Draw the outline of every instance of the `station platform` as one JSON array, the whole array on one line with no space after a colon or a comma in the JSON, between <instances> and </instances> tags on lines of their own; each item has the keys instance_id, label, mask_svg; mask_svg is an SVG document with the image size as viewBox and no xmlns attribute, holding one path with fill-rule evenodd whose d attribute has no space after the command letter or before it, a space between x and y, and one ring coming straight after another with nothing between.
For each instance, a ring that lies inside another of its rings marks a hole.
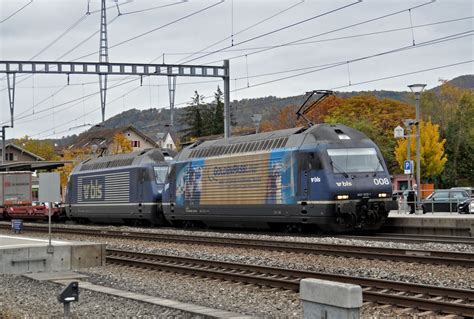
<instances>
[{"instance_id":1,"label":"station platform","mask_svg":"<svg viewBox=\"0 0 474 319\"><path fill-rule=\"evenodd\" d=\"M105 244L81 242L59 241L52 241L50 247L48 240L32 238L20 235L0 235L0 274L19 274L49 271L61 271L78 269L105 265Z\"/></svg>"},{"instance_id":2,"label":"station platform","mask_svg":"<svg viewBox=\"0 0 474 319\"><path fill-rule=\"evenodd\" d=\"M381 231L385 232L413 234L430 235L459 236L474 237L474 214L442 213L412 214L400 213L396 211L391 211L388 219Z\"/></svg>"}]
</instances>

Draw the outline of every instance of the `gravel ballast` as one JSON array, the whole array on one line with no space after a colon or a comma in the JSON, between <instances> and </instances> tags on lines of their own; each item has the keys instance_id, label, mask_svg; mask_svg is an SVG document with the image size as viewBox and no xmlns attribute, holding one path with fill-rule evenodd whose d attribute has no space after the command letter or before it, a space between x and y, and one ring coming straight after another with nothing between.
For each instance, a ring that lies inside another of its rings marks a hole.
<instances>
[{"instance_id":1,"label":"gravel ballast","mask_svg":"<svg viewBox=\"0 0 474 319\"><path fill-rule=\"evenodd\" d=\"M63 318L63 305L58 302L57 296L65 286L49 282L39 281L15 275L0 275L0 318ZM127 299L89 291L84 289L80 290L80 294L79 301L71 304L71 313L74 318L154 318L196 318L187 313L180 311Z\"/></svg>"},{"instance_id":2,"label":"gravel ballast","mask_svg":"<svg viewBox=\"0 0 474 319\"><path fill-rule=\"evenodd\" d=\"M328 256L299 254L238 248L131 240L62 234L52 236L56 239L97 241L106 243L108 248L114 248L187 257L289 268L384 279L467 289L474 289L474 268L418 264ZM100 268L91 268L81 272L90 276L89 281L95 284L193 304L267 318L301 318L301 305L297 293L275 289L267 289L254 286L192 277L162 272L157 273L115 266L107 266ZM472 252L472 246L459 244L439 244L435 243L417 244L394 243L341 239L333 237L294 237L294 241L319 242L388 247L412 249L425 249ZM170 229L147 229L142 231L179 234L188 234L229 237L245 237L259 239L270 239L268 235L202 232L193 232ZM368 305L363 307L363 317L391 317L396 314L393 310ZM4 276L0 279L1 286L9 290L12 285L14 294L23 295L14 286L14 277ZM97 229L105 229L128 231L137 231L141 229L124 227L101 227ZM108 303L114 304L115 300L121 298L100 297ZM44 233L27 233L24 235L45 238ZM155 306L148 305L143 307L143 316L148 316L147 308ZM20 300L13 297L6 298L14 305ZM129 301L133 313L136 302ZM117 317L128 317L129 312L125 312ZM55 292L51 302L57 304ZM59 291L58 285L48 283ZM122 307L129 307L129 303L122 303ZM1 229L0 233L12 234ZM285 240L292 240L292 237L285 237ZM23 278L19 281L31 280ZM413 316L404 314L409 318Z\"/></svg>"}]
</instances>

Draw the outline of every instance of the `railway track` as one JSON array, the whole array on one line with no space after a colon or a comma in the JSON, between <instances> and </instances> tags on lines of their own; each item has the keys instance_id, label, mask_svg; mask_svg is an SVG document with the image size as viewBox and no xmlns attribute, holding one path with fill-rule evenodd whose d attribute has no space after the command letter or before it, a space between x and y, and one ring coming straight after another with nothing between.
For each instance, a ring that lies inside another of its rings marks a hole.
<instances>
[{"instance_id":1,"label":"railway track","mask_svg":"<svg viewBox=\"0 0 474 319\"><path fill-rule=\"evenodd\" d=\"M415 308L419 310L473 317L474 313L474 290L457 289L383 280L379 279L353 277L351 276L260 266L180 257L154 254L148 254L121 250L107 249L107 263L111 264L190 275L222 280L252 284L260 286L280 288L299 292L299 281L304 278L314 278L354 284L359 285L363 288L363 301L394 305L406 308Z\"/></svg>"},{"instance_id":2,"label":"railway track","mask_svg":"<svg viewBox=\"0 0 474 319\"><path fill-rule=\"evenodd\" d=\"M474 245L474 237L453 236L433 235L410 234L394 233L377 233L372 236L347 236L343 235L337 237L345 238L365 240L382 241L401 242L412 243L423 243L430 242L444 244L459 244Z\"/></svg>"},{"instance_id":3,"label":"railway track","mask_svg":"<svg viewBox=\"0 0 474 319\"><path fill-rule=\"evenodd\" d=\"M79 228L56 227L52 230L56 233L63 233L92 236L107 237L135 240L157 241L220 246L254 249L261 249L296 253L330 255L337 256L372 259L377 260L388 260L419 263L446 265L453 265L467 267L473 267L474 263L474 254L470 253L430 250L418 250L378 247L316 243L309 243L285 241L240 238L199 236L195 235L169 234L145 232L129 232L110 230L102 230ZM27 225L24 230L46 232L47 228L43 226L33 226Z\"/></svg>"}]
</instances>

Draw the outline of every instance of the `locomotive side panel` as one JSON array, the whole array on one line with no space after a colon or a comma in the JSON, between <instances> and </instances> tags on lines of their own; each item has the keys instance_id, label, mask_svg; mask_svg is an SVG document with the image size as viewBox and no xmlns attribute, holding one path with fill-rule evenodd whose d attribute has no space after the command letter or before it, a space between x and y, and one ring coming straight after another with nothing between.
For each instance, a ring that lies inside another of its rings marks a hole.
<instances>
[{"instance_id":1,"label":"locomotive side panel","mask_svg":"<svg viewBox=\"0 0 474 319\"><path fill-rule=\"evenodd\" d=\"M292 204L296 202L294 191L295 175L291 152L283 151L274 151L270 153L264 153L241 156L211 158L206 160L196 159L179 166L176 178L176 205L191 207L195 205L207 206L222 205L279 204Z\"/></svg>"}]
</instances>

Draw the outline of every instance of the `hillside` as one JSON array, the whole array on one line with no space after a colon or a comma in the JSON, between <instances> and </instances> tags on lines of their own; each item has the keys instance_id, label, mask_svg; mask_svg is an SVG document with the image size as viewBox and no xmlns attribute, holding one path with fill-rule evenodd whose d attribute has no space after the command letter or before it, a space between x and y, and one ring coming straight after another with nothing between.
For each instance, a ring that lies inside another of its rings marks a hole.
<instances>
[{"instance_id":1,"label":"hillside","mask_svg":"<svg viewBox=\"0 0 474 319\"><path fill-rule=\"evenodd\" d=\"M269 119L273 117L284 107L288 105L300 105L303 101L303 95L280 98L273 96L258 98L237 100L231 101L231 109L233 116L239 127L252 126L251 115L258 113L263 115L262 120ZM138 110L134 108L117 115L105 121L101 126L108 128L125 126L131 124L149 136L154 138L156 133L165 131L169 122L170 113L169 109L156 109ZM379 98L387 98L406 102L410 97L410 93L406 91L405 92L389 91L381 90L383 91L366 91L336 92L336 95L344 98L359 95L373 95ZM474 89L474 75L464 75L453 79L449 82L458 87L469 89ZM186 107L175 109L175 126L174 131L181 135L180 133L185 127L182 119L185 113ZM436 94L439 90L439 86L432 89ZM68 141L72 140L69 136ZM93 130L98 128L90 128Z\"/></svg>"}]
</instances>

